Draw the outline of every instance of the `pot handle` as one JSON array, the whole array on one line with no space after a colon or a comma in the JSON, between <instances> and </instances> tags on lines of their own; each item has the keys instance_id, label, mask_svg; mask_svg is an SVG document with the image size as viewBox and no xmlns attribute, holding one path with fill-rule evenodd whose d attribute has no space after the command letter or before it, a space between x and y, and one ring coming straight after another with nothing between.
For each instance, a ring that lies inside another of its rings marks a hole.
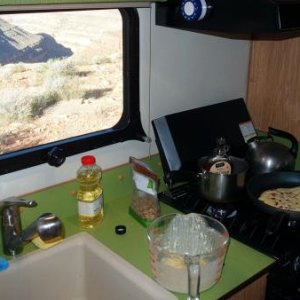
<instances>
[{"instance_id":1,"label":"pot handle","mask_svg":"<svg viewBox=\"0 0 300 300\"><path fill-rule=\"evenodd\" d=\"M298 142L296 138L291 134L287 132L277 129L270 127L269 126L268 134L270 134L287 139L288 140L292 143L291 144L290 152L294 158L296 158L298 151Z\"/></svg>"},{"instance_id":2,"label":"pot handle","mask_svg":"<svg viewBox=\"0 0 300 300\"><path fill-rule=\"evenodd\" d=\"M200 179L201 180L207 180L209 175L209 172L203 169L199 171L196 175L196 176L199 182Z\"/></svg>"}]
</instances>

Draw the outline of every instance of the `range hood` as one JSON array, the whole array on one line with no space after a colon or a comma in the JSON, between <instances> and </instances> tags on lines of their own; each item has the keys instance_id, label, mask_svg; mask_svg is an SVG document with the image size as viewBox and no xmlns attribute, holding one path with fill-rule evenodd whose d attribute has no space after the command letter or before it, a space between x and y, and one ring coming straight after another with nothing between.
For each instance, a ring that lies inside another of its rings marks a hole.
<instances>
[{"instance_id":1,"label":"range hood","mask_svg":"<svg viewBox=\"0 0 300 300\"><path fill-rule=\"evenodd\" d=\"M157 3L156 10L156 24L166 26L195 31L210 31L223 33L244 34L266 34L300 32L300 0L202 0L168 0L168 2L161 3Z\"/></svg>"}]
</instances>

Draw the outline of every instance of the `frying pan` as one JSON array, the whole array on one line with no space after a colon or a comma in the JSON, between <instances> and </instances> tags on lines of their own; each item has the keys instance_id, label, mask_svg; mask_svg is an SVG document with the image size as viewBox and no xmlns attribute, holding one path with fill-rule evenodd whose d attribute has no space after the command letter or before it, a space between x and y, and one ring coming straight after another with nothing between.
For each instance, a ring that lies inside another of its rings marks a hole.
<instances>
[{"instance_id":1,"label":"frying pan","mask_svg":"<svg viewBox=\"0 0 300 300\"><path fill-rule=\"evenodd\" d=\"M276 172L261 174L253 177L247 182L246 187L247 193L250 199L257 208L269 214L274 214L279 212L284 213L289 216L290 219L295 220L300 220L300 212L298 211L283 209L274 207L270 205L266 204L258 199L262 192L270 189L281 188L289 188L297 186L300 186L300 172L285 172Z\"/></svg>"}]
</instances>

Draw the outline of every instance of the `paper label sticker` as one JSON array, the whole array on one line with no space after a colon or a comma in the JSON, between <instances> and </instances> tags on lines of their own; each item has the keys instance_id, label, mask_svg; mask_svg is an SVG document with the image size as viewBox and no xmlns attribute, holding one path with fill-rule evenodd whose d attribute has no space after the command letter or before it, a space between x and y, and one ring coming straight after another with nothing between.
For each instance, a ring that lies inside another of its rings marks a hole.
<instances>
[{"instance_id":1,"label":"paper label sticker","mask_svg":"<svg viewBox=\"0 0 300 300\"><path fill-rule=\"evenodd\" d=\"M239 126L245 142L246 142L250 139L257 136L254 126L251 120L246 122L240 123Z\"/></svg>"},{"instance_id":2,"label":"paper label sticker","mask_svg":"<svg viewBox=\"0 0 300 300\"><path fill-rule=\"evenodd\" d=\"M81 215L88 216L92 217L97 215L102 208L103 206L103 197L102 195L94 201L92 202L88 202L78 201L78 206L79 214Z\"/></svg>"}]
</instances>

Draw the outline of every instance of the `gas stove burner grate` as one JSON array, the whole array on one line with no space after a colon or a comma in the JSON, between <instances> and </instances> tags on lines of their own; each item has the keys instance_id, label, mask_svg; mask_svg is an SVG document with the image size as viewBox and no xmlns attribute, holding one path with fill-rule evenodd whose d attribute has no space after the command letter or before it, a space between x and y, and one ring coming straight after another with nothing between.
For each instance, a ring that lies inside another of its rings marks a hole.
<instances>
[{"instance_id":1,"label":"gas stove burner grate","mask_svg":"<svg viewBox=\"0 0 300 300\"><path fill-rule=\"evenodd\" d=\"M196 212L198 207L200 203L197 192L197 186L188 183L184 183L170 188L167 190L158 194L158 199L163 202L175 208L184 213L187 213Z\"/></svg>"},{"instance_id":2,"label":"gas stove burner grate","mask_svg":"<svg viewBox=\"0 0 300 300\"><path fill-rule=\"evenodd\" d=\"M229 204L227 205L221 205L207 204L203 212L204 214L212 217L222 222L226 219L230 219L235 217L237 214L237 210L235 206Z\"/></svg>"}]
</instances>

